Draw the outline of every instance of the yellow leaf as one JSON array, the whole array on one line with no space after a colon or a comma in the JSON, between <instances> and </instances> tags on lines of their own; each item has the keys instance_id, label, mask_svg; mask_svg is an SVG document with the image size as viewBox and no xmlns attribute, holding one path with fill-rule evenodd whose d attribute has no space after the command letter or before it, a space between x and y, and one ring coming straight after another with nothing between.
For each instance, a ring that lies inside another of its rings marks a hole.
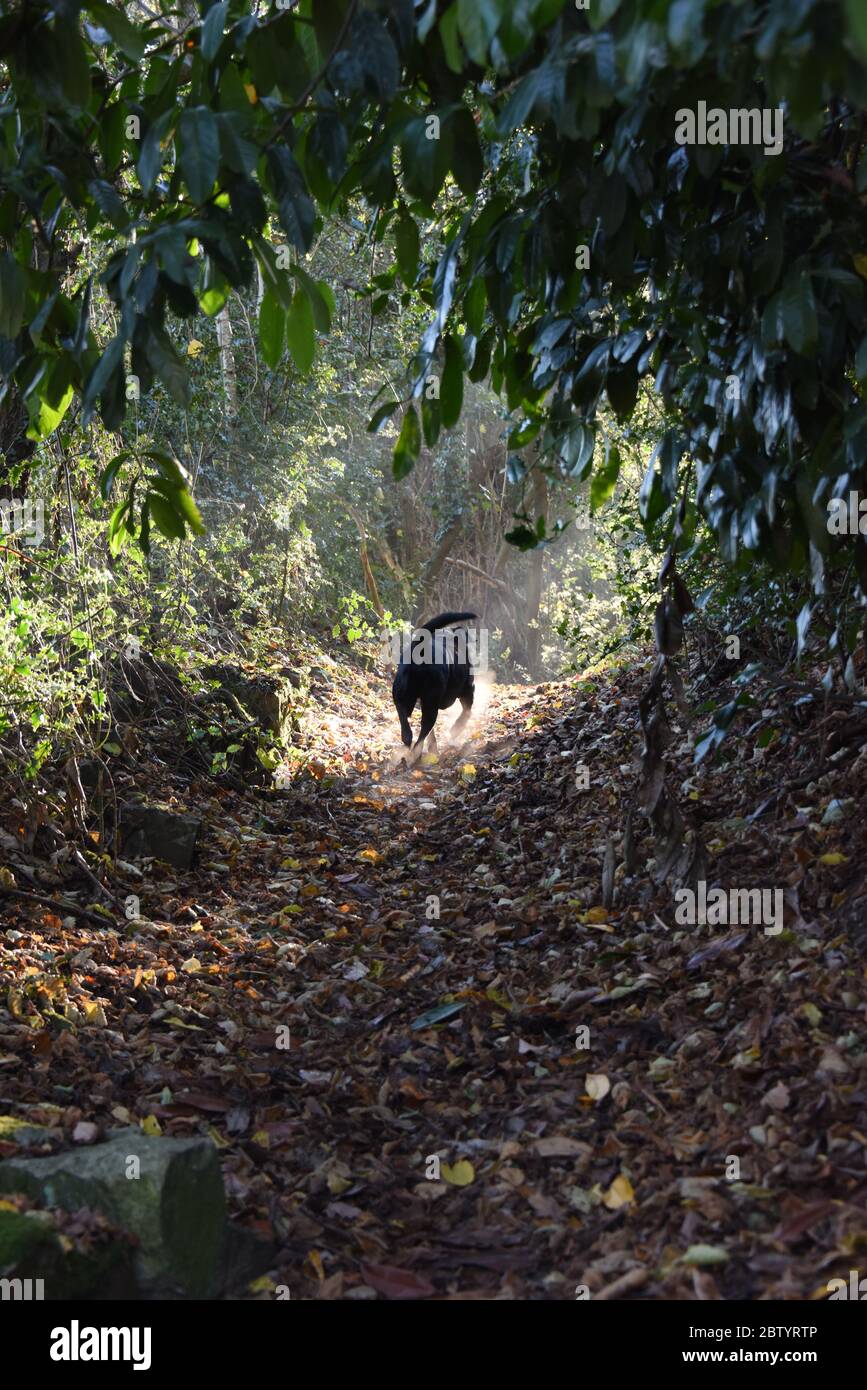
<instances>
[{"instance_id":1,"label":"yellow leaf","mask_svg":"<svg viewBox=\"0 0 867 1390\"><path fill-rule=\"evenodd\" d=\"M20 1019L24 1018L26 1014L24 1003L24 995L19 991L10 988L7 997L7 1006L13 1018Z\"/></svg>"},{"instance_id":2,"label":"yellow leaf","mask_svg":"<svg viewBox=\"0 0 867 1390\"><path fill-rule=\"evenodd\" d=\"M280 866L283 869L299 870L303 867L301 861L292 857L282 860Z\"/></svg>"},{"instance_id":3,"label":"yellow leaf","mask_svg":"<svg viewBox=\"0 0 867 1390\"><path fill-rule=\"evenodd\" d=\"M107 1023L104 1011L101 1004L97 1001L82 999L81 1004L87 1023L97 1026L105 1027Z\"/></svg>"},{"instance_id":4,"label":"yellow leaf","mask_svg":"<svg viewBox=\"0 0 867 1390\"><path fill-rule=\"evenodd\" d=\"M381 861L383 857L381 853L374 848L366 848L358 852L357 858L364 859L375 864Z\"/></svg>"},{"instance_id":5,"label":"yellow leaf","mask_svg":"<svg viewBox=\"0 0 867 1390\"><path fill-rule=\"evenodd\" d=\"M256 104L258 98L256 88L252 83L245 83L244 88L250 104Z\"/></svg>"},{"instance_id":6,"label":"yellow leaf","mask_svg":"<svg viewBox=\"0 0 867 1390\"><path fill-rule=\"evenodd\" d=\"M608 911L605 907L597 906L589 909L584 916L584 921L590 923L603 923L607 922L608 916Z\"/></svg>"},{"instance_id":7,"label":"yellow leaf","mask_svg":"<svg viewBox=\"0 0 867 1390\"><path fill-rule=\"evenodd\" d=\"M312 1266L321 1282L325 1278L325 1271L321 1256L317 1250L311 1249L308 1253L307 1260Z\"/></svg>"},{"instance_id":8,"label":"yellow leaf","mask_svg":"<svg viewBox=\"0 0 867 1390\"><path fill-rule=\"evenodd\" d=\"M201 962L194 956L192 956L182 964L181 968L184 972L192 974L198 973L202 970Z\"/></svg>"},{"instance_id":9,"label":"yellow leaf","mask_svg":"<svg viewBox=\"0 0 867 1390\"><path fill-rule=\"evenodd\" d=\"M252 1141L259 1145L259 1146L267 1149L270 1148L270 1136L268 1132L264 1130L257 1130L252 1137Z\"/></svg>"},{"instance_id":10,"label":"yellow leaf","mask_svg":"<svg viewBox=\"0 0 867 1390\"><path fill-rule=\"evenodd\" d=\"M441 1164L441 1176L443 1180L453 1185L461 1187L469 1185L474 1181L475 1173L473 1166L468 1160L461 1160L451 1167L445 1163Z\"/></svg>"},{"instance_id":11,"label":"yellow leaf","mask_svg":"<svg viewBox=\"0 0 867 1390\"><path fill-rule=\"evenodd\" d=\"M204 347L205 344L194 338L189 341L187 349L187 355L195 359L200 354Z\"/></svg>"},{"instance_id":12,"label":"yellow leaf","mask_svg":"<svg viewBox=\"0 0 867 1390\"><path fill-rule=\"evenodd\" d=\"M277 1286L268 1275L262 1275L250 1282L247 1287L249 1292L254 1294L263 1292L272 1293L276 1290Z\"/></svg>"},{"instance_id":13,"label":"yellow leaf","mask_svg":"<svg viewBox=\"0 0 867 1390\"><path fill-rule=\"evenodd\" d=\"M475 779L477 772L476 767L469 763L463 766L460 773L461 779L466 782L470 782Z\"/></svg>"},{"instance_id":14,"label":"yellow leaf","mask_svg":"<svg viewBox=\"0 0 867 1390\"><path fill-rule=\"evenodd\" d=\"M14 888L17 884L13 873L8 867L4 866L0 868L0 884L7 888Z\"/></svg>"},{"instance_id":15,"label":"yellow leaf","mask_svg":"<svg viewBox=\"0 0 867 1390\"><path fill-rule=\"evenodd\" d=\"M509 758L508 762L510 767L514 768L520 765L521 757L520 753L516 752Z\"/></svg>"},{"instance_id":16,"label":"yellow leaf","mask_svg":"<svg viewBox=\"0 0 867 1390\"><path fill-rule=\"evenodd\" d=\"M600 1100L606 1096L612 1087L609 1078L604 1074L588 1074L585 1079L585 1085L586 1093L592 1100Z\"/></svg>"},{"instance_id":17,"label":"yellow leaf","mask_svg":"<svg viewBox=\"0 0 867 1390\"><path fill-rule=\"evenodd\" d=\"M153 1115L149 1115L140 1121L140 1129L146 1134L153 1137L158 1137L162 1135L162 1130L157 1118Z\"/></svg>"},{"instance_id":18,"label":"yellow leaf","mask_svg":"<svg viewBox=\"0 0 867 1390\"><path fill-rule=\"evenodd\" d=\"M613 1182L608 1190L603 1196L603 1203L609 1210L615 1210L634 1201L634 1190L628 1178L621 1173Z\"/></svg>"},{"instance_id":19,"label":"yellow leaf","mask_svg":"<svg viewBox=\"0 0 867 1390\"><path fill-rule=\"evenodd\" d=\"M342 1177L336 1172L332 1170L327 1174L327 1184L330 1192L334 1195L339 1195L346 1191L352 1185L351 1180Z\"/></svg>"},{"instance_id":20,"label":"yellow leaf","mask_svg":"<svg viewBox=\"0 0 867 1390\"><path fill-rule=\"evenodd\" d=\"M819 862L829 866L836 866L848 862L848 856L838 852L829 852L819 857Z\"/></svg>"}]
</instances>

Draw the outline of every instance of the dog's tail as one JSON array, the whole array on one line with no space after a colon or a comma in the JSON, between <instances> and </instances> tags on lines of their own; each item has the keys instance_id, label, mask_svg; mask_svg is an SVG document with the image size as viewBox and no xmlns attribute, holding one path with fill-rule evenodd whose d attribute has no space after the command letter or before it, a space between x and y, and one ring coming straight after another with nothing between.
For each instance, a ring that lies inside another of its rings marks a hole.
<instances>
[{"instance_id":1,"label":"dog's tail","mask_svg":"<svg viewBox=\"0 0 867 1390\"><path fill-rule=\"evenodd\" d=\"M449 626L455 623L475 619L479 616L472 612L456 612L450 611L441 614L420 625L420 629L432 632Z\"/></svg>"}]
</instances>

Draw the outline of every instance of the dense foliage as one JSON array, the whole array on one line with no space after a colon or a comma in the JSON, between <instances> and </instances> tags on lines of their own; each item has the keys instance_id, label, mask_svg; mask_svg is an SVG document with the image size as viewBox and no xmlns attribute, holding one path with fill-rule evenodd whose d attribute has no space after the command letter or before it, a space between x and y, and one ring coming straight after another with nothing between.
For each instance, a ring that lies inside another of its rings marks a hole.
<instances>
[{"instance_id":1,"label":"dense foliage","mask_svg":"<svg viewBox=\"0 0 867 1390\"><path fill-rule=\"evenodd\" d=\"M867 378L864 113L867 106L867 24L859 0L451 0L312 0L267 4L25 0L0 15L0 484L9 498L31 491L37 462L55 519L110 499L109 547L195 537L219 521L220 546L205 550L193 584L191 552L152 557L142 579L176 587L179 564L200 598L208 568L214 600L282 620L287 611L357 634L389 611L419 614L448 579L458 599L481 583L504 653L522 669L541 670L540 623L553 621L586 661L629 631L647 632L654 594L638 516L654 552L678 551L665 565L662 646L677 640L682 614L679 572L715 597L721 623L788 622L800 648L816 614L845 671L863 613L867 539L828 530L828 501L865 489L863 379ZM700 107L763 112L781 122L779 142L679 144L683 113ZM593 547L576 524L571 547L549 546L575 518L575 502L594 512ZM501 547L503 532L518 552L544 553L520 572ZM87 633L79 610L38 622ZM82 554L73 535L78 594L83 593ZM140 623L154 623L153 589ZM580 608L592 591L599 617Z\"/></svg>"}]
</instances>

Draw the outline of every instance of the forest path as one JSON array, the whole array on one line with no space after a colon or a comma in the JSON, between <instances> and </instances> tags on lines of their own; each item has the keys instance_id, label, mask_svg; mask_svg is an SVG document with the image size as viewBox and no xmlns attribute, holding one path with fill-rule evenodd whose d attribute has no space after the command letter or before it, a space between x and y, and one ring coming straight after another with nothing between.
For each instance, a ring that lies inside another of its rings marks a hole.
<instances>
[{"instance_id":1,"label":"forest path","mask_svg":"<svg viewBox=\"0 0 867 1390\"><path fill-rule=\"evenodd\" d=\"M580 1285L597 1297L808 1297L846 1262L863 1222L866 1060L856 1041L867 1014L867 978L832 911L850 867L863 862L865 828L848 816L827 827L781 801L773 832L745 816L794 771L785 747L733 774L731 766L696 774L683 730L670 751L673 784L693 807L724 882L786 885L786 931L772 938L754 926L677 928L671 891L648 878L652 846L639 825L635 878L617 877L613 907L601 903L606 845L617 858L641 742L635 704L646 675L640 667L591 680L493 688L461 747L410 770L398 764L398 728L385 679L333 665L317 675L286 791L191 783L162 753L139 763L136 786L204 817L196 862L187 873L155 861L113 884L116 894L140 894L140 918L111 932L16 901L9 1028L0 1031L4 1103L69 1133L81 1119L100 1132L121 1122L172 1135L209 1134L220 1149L232 1218L277 1238L275 1262L248 1296L271 1299L281 1284L296 1298L572 1299ZM70 1005L73 1025L55 1029L49 1019Z\"/></svg>"}]
</instances>

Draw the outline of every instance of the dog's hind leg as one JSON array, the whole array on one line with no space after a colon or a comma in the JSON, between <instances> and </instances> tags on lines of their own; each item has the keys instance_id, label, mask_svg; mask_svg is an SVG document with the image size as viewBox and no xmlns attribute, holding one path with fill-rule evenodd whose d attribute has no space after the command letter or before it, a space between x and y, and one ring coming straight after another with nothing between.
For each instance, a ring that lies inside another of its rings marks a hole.
<instances>
[{"instance_id":1,"label":"dog's hind leg","mask_svg":"<svg viewBox=\"0 0 867 1390\"><path fill-rule=\"evenodd\" d=\"M411 747L413 740L412 730L409 722L408 715L412 713L412 709L407 710L406 708L396 704L401 730L401 736L403 744L407 747Z\"/></svg>"},{"instance_id":2,"label":"dog's hind leg","mask_svg":"<svg viewBox=\"0 0 867 1390\"><path fill-rule=\"evenodd\" d=\"M460 701L462 708L462 713L455 722L450 731L450 737L460 733L463 728L469 720L471 716L473 707L473 695L472 694L460 696Z\"/></svg>"},{"instance_id":3,"label":"dog's hind leg","mask_svg":"<svg viewBox=\"0 0 867 1390\"><path fill-rule=\"evenodd\" d=\"M422 700L422 717L420 730L414 746L417 751L423 746L426 739L431 733L436 722L438 714L438 706L434 703L426 703Z\"/></svg>"}]
</instances>

